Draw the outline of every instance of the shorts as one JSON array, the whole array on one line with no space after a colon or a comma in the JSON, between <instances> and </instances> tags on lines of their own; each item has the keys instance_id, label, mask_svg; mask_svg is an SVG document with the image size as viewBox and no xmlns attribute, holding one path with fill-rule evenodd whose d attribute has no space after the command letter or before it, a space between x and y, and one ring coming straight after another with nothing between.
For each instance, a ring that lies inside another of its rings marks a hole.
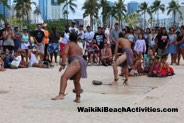
<instances>
[{"instance_id":1,"label":"shorts","mask_svg":"<svg viewBox=\"0 0 184 123\"><path fill-rule=\"evenodd\" d=\"M166 55L166 50L165 49L161 49L159 47L157 52L159 56L160 54L161 56Z\"/></svg>"},{"instance_id":2,"label":"shorts","mask_svg":"<svg viewBox=\"0 0 184 123\"><path fill-rule=\"evenodd\" d=\"M44 44L40 45L37 45L36 43L37 50L43 54L44 54Z\"/></svg>"},{"instance_id":3,"label":"shorts","mask_svg":"<svg viewBox=\"0 0 184 123\"><path fill-rule=\"evenodd\" d=\"M182 44L179 44L178 48L184 48L184 42L180 43Z\"/></svg>"},{"instance_id":4,"label":"shorts","mask_svg":"<svg viewBox=\"0 0 184 123\"><path fill-rule=\"evenodd\" d=\"M64 54L64 50L65 44L64 43L60 43L60 53L61 55Z\"/></svg>"}]
</instances>

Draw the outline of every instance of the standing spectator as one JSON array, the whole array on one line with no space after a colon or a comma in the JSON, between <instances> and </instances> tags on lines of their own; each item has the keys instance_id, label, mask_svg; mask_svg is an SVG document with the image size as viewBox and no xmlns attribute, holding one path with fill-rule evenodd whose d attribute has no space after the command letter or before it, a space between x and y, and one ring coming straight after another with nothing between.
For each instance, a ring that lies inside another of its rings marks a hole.
<instances>
[{"instance_id":1,"label":"standing spectator","mask_svg":"<svg viewBox=\"0 0 184 123\"><path fill-rule=\"evenodd\" d=\"M69 32L68 28L66 28L61 42L60 45L60 56L62 59L63 52L64 54L64 49L65 45L69 42Z\"/></svg>"},{"instance_id":2,"label":"standing spectator","mask_svg":"<svg viewBox=\"0 0 184 123\"><path fill-rule=\"evenodd\" d=\"M157 54L160 56L166 55L166 50L168 43L169 37L166 31L166 29L167 28L163 27L160 34L158 34L156 38L157 46L158 49Z\"/></svg>"},{"instance_id":3,"label":"standing spectator","mask_svg":"<svg viewBox=\"0 0 184 123\"><path fill-rule=\"evenodd\" d=\"M178 63L177 63L179 66L180 62L180 56L181 54L184 60L184 26L181 26L180 29L180 34L179 34L177 39L178 51Z\"/></svg>"},{"instance_id":4,"label":"standing spectator","mask_svg":"<svg viewBox=\"0 0 184 123\"><path fill-rule=\"evenodd\" d=\"M156 32L155 28L154 27L151 29L151 33L148 38L149 43L149 47L152 49L154 54L155 54L156 48L156 44L155 40L157 35Z\"/></svg>"},{"instance_id":5,"label":"standing spectator","mask_svg":"<svg viewBox=\"0 0 184 123\"><path fill-rule=\"evenodd\" d=\"M3 40L3 33L4 29L0 28L0 54L2 52Z\"/></svg>"},{"instance_id":6,"label":"standing spectator","mask_svg":"<svg viewBox=\"0 0 184 123\"><path fill-rule=\"evenodd\" d=\"M28 32L28 28L26 27L24 27L23 30L23 32L21 36L21 40L22 44L21 42L21 48L24 53L25 59L26 57L26 62L28 62L29 49L30 43L29 42L30 40Z\"/></svg>"},{"instance_id":7,"label":"standing spectator","mask_svg":"<svg viewBox=\"0 0 184 123\"><path fill-rule=\"evenodd\" d=\"M87 49L91 49L93 45L94 32L92 31L90 26L87 26L87 31L84 36L84 40L86 41L86 47ZM88 54L89 52L88 57L90 60L88 61L93 61L89 58L91 58L90 55L91 55L89 51ZM90 64L90 63L89 62L89 64Z\"/></svg>"},{"instance_id":8,"label":"standing spectator","mask_svg":"<svg viewBox=\"0 0 184 123\"><path fill-rule=\"evenodd\" d=\"M12 32L10 24L5 24L5 29L3 32L4 45L3 48L4 52L5 52L7 48L10 52L12 54L14 50L14 33Z\"/></svg>"},{"instance_id":9,"label":"standing spectator","mask_svg":"<svg viewBox=\"0 0 184 123\"><path fill-rule=\"evenodd\" d=\"M38 24L37 26L37 30L35 30L34 35L34 39L35 45L37 48L39 56L40 54L40 59L43 60L44 56L44 42L43 38L45 37L44 31L41 30L42 28L41 24Z\"/></svg>"},{"instance_id":10,"label":"standing spectator","mask_svg":"<svg viewBox=\"0 0 184 123\"><path fill-rule=\"evenodd\" d=\"M146 43L146 54L147 54L149 47L149 37L151 30L150 32L150 28L147 28L146 31L143 36Z\"/></svg>"},{"instance_id":11,"label":"standing spectator","mask_svg":"<svg viewBox=\"0 0 184 123\"><path fill-rule=\"evenodd\" d=\"M107 24L104 24L105 36L107 40L107 44L110 44L110 31Z\"/></svg>"},{"instance_id":12,"label":"standing spectator","mask_svg":"<svg viewBox=\"0 0 184 123\"><path fill-rule=\"evenodd\" d=\"M142 30L139 28L138 28L135 33L137 34L134 34L135 38L135 40L138 40L139 36L139 34L142 34Z\"/></svg>"},{"instance_id":13,"label":"standing spectator","mask_svg":"<svg viewBox=\"0 0 184 123\"><path fill-rule=\"evenodd\" d=\"M69 32L72 32L73 31L77 33L78 35L78 30L75 25L76 24L74 19L71 23L71 26L69 28Z\"/></svg>"},{"instance_id":14,"label":"standing spectator","mask_svg":"<svg viewBox=\"0 0 184 123\"><path fill-rule=\"evenodd\" d=\"M15 27L14 30L14 46L15 44L14 48L14 52L17 52L18 49L21 48L21 33L19 31L18 27Z\"/></svg>"},{"instance_id":15,"label":"standing spectator","mask_svg":"<svg viewBox=\"0 0 184 123\"><path fill-rule=\"evenodd\" d=\"M47 54L47 52L49 41L49 32L46 28L46 24L43 24L42 28L44 31L44 38L43 38L45 46L44 51L44 58Z\"/></svg>"},{"instance_id":16,"label":"standing spectator","mask_svg":"<svg viewBox=\"0 0 184 123\"><path fill-rule=\"evenodd\" d=\"M135 38L134 34L133 30L134 32L133 28L126 28L128 29L127 33L128 32L126 35L126 39L128 39L130 41L132 50L133 50L135 42Z\"/></svg>"},{"instance_id":17,"label":"standing spectator","mask_svg":"<svg viewBox=\"0 0 184 123\"><path fill-rule=\"evenodd\" d=\"M139 38L136 42L134 48L134 49L137 53L139 58L142 58L142 54L146 52L146 44L144 38L143 40L143 35L141 34L139 34Z\"/></svg>"},{"instance_id":18,"label":"standing spectator","mask_svg":"<svg viewBox=\"0 0 184 123\"><path fill-rule=\"evenodd\" d=\"M116 42L119 37L120 30L119 29L119 24L117 23L115 23L115 30L114 28L111 32L111 45L112 55L114 55L114 53Z\"/></svg>"},{"instance_id":19,"label":"standing spectator","mask_svg":"<svg viewBox=\"0 0 184 123\"><path fill-rule=\"evenodd\" d=\"M49 41L48 50L50 54L51 62L52 64L53 58L53 54L55 58L55 63L59 63L57 61L57 55L59 51L59 33L56 32L56 27L52 27L52 31L50 33L49 37Z\"/></svg>"},{"instance_id":20,"label":"standing spectator","mask_svg":"<svg viewBox=\"0 0 184 123\"><path fill-rule=\"evenodd\" d=\"M104 45L104 44L106 41L106 37L104 33L102 33L102 28L100 27L98 27L98 31L99 32L95 33L94 38L94 43L98 46L99 50L100 51L96 51L96 59L98 59L98 52L101 58L101 50L103 49ZM98 60L97 61L98 63Z\"/></svg>"},{"instance_id":21,"label":"standing spectator","mask_svg":"<svg viewBox=\"0 0 184 123\"><path fill-rule=\"evenodd\" d=\"M169 41L167 49L167 54L171 54L171 65L174 63L176 63L177 52L176 41L177 37L174 33L174 29L172 28L170 28L169 39Z\"/></svg>"},{"instance_id":22,"label":"standing spectator","mask_svg":"<svg viewBox=\"0 0 184 123\"><path fill-rule=\"evenodd\" d=\"M84 39L84 34L83 25L80 25L78 34L79 38L80 39L82 44L83 54L84 54L86 47L86 43Z\"/></svg>"}]
</instances>

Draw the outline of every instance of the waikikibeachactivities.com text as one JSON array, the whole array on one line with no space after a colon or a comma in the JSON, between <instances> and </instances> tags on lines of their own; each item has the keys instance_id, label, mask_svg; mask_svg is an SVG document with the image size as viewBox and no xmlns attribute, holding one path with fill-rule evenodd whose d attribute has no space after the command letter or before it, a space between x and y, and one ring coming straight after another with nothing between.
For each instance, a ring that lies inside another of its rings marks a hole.
<instances>
[{"instance_id":1,"label":"waikikibeachactivities.com text","mask_svg":"<svg viewBox=\"0 0 184 123\"><path fill-rule=\"evenodd\" d=\"M159 108L147 107L141 108L143 107L138 107L134 108L128 107L115 108L105 107L77 107L78 112L85 112L83 113L88 112L178 112L178 108Z\"/></svg>"}]
</instances>

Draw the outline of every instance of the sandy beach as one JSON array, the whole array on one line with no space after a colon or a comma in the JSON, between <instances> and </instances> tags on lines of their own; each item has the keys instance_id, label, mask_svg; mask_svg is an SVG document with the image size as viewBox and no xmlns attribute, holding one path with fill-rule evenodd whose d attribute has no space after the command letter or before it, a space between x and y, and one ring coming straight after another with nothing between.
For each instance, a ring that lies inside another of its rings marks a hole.
<instances>
[{"instance_id":1,"label":"sandy beach","mask_svg":"<svg viewBox=\"0 0 184 123\"><path fill-rule=\"evenodd\" d=\"M73 87L72 81L68 81L68 86L66 91L67 95L63 101L53 101L50 99L58 94L60 76L64 72L58 72L59 66L56 66L52 69L41 69L35 68L12 70L8 70L5 72L0 72L0 123L75 123L73 122L82 123L183 123L184 121L184 76L183 69L184 71L184 65L183 63L179 66L173 65L176 75L171 77L163 78L149 78L145 76L137 77L133 77L129 79L129 86L124 86L122 78L120 76L120 84L117 86L102 85L96 86L92 84L92 80L100 80L105 83L109 83L113 81L112 67L96 66L88 66L88 79L81 79L81 84L84 91L81 95L81 103L77 104L73 102L75 95L72 91ZM98 107L103 107L105 106L118 108L123 107L143 107L166 108L178 108L179 112L171 113L173 112L165 113L144 113L140 112L134 113L82 113L77 112L77 107Z\"/></svg>"}]
</instances>

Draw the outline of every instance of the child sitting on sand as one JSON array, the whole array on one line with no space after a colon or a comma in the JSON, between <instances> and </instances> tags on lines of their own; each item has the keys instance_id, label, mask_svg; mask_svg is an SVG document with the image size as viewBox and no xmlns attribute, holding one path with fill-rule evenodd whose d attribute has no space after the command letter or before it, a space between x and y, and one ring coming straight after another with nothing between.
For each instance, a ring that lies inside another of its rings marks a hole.
<instances>
[{"instance_id":1,"label":"child sitting on sand","mask_svg":"<svg viewBox=\"0 0 184 123\"><path fill-rule=\"evenodd\" d=\"M157 77L159 73L160 69L159 57L156 56L154 60L154 63L152 63L153 60L150 61L150 65L149 70L148 77Z\"/></svg>"},{"instance_id":2,"label":"child sitting on sand","mask_svg":"<svg viewBox=\"0 0 184 123\"><path fill-rule=\"evenodd\" d=\"M10 68L10 65L11 63L14 59L12 55L11 53L10 55L8 48L5 53L6 54L2 54L2 59L4 62L4 68Z\"/></svg>"},{"instance_id":3,"label":"child sitting on sand","mask_svg":"<svg viewBox=\"0 0 184 123\"><path fill-rule=\"evenodd\" d=\"M174 75L174 71L170 66L169 68L169 64L167 62L167 57L165 54L163 57L162 55L160 66L159 76L161 77L165 77Z\"/></svg>"},{"instance_id":4,"label":"child sitting on sand","mask_svg":"<svg viewBox=\"0 0 184 123\"><path fill-rule=\"evenodd\" d=\"M12 69L18 69L19 66L21 61L22 61L22 59L19 51L17 49L17 52L14 52L14 60L11 62L10 67Z\"/></svg>"}]
</instances>

